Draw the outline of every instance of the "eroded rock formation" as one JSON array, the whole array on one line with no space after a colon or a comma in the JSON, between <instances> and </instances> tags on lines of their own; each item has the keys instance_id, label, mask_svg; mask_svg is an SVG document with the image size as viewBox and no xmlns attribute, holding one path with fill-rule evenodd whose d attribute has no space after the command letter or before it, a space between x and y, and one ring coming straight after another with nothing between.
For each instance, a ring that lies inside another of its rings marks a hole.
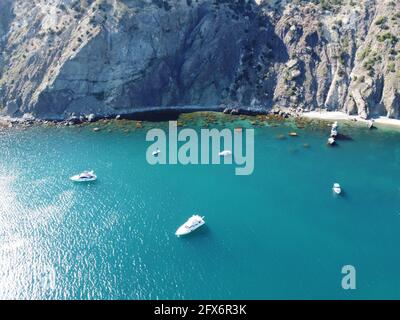
<instances>
[{"instance_id":1,"label":"eroded rock formation","mask_svg":"<svg viewBox=\"0 0 400 320\"><path fill-rule=\"evenodd\" d=\"M315 0L309 1L221 0L1 0L0 5L0 113L17 116L29 113L42 118L66 118L73 114L116 115L155 107L216 106L221 104L246 106L263 109L270 109L277 105L283 107L301 107L307 110L319 108L344 111L368 117L377 114L400 118L400 2L387 0Z\"/></svg>"}]
</instances>

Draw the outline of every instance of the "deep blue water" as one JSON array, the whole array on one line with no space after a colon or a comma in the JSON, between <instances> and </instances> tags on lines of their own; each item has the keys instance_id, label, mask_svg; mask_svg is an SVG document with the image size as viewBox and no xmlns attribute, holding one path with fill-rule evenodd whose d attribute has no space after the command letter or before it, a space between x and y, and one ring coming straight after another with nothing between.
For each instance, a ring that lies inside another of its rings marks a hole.
<instances>
[{"instance_id":1,"label":"deep blue water","mask_svg":"<svg viewBox=\"0 0 400 320\"><path fill-rule=\"evenodd\" d=\"M341 129L354 140L340 141L337 148L326 147L326 139L330 129L296 129L300 136L296 138L277 139L277 135L294 131L287 124L255 128L255 170L252 176L235 176L233 165L151 166L146 162L145 153L149 143L144 140L148 124L141 129L131 130L116 128L95 133L89 128L33 128L23 131L17 129L0 131L0 298L50 299L311 299L400 298L400 132L346 127ZM173 232L193 213L204 215L207 225L186 238L177 238ZM341 286L342 266L352 264L357 270L357 290L344 291ZM96 183L85 185L75 185L67 178L86 169L94 169L99 177ZM344 196L334 197L331 189L333 182L340 182L344 190Z\"/></svg>"}]
</instances>

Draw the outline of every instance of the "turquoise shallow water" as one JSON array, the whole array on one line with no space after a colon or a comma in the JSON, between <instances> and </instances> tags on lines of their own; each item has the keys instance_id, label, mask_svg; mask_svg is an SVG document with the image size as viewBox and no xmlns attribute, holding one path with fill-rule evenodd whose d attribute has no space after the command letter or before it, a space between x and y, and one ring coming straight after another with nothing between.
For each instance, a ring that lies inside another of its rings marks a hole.
<instances>
[{"instance_id":1,"label":"turquoise shallow water","mask_svg":"<svg viewBox=\"0 0 400 320\"><path fill-rule=\"evenodd\" d=\"M275 136L291 131L285 124L277 127L255 128L255 170L253 175L240 177L234 175L234 166L227 165L213 166L149 166L144 157L149 143L145 142L145 128L127 133L120 130L93 132L87 128L34 128L24 131L0 131L0 298L48 299L311 299L400 298L400 132L344 128L354 141L341 141L337 148L327 148L326 133L321 130L298 130L300 137L281 140ZM186 238L175 238L174 231L194 212L205 215L207 225ZM341 288L341 267L348 264L355 266L357 273L357 290L347 292ZM74 185L67 177L86 169L95 169L100 180L90 185ZM330 188L338 180L346 190L343 197L334 197Z\"/></svg>"}]
</instances>

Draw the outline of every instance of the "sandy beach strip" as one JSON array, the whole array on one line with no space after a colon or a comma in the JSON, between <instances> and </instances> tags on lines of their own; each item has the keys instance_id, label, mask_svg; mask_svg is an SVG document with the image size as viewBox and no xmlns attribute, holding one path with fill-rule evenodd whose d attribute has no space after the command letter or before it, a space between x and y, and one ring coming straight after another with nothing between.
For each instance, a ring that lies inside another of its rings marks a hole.
<instances>
[{"instance_id":1,"label":"sandy beach strip","mask_svg":"<svg viewBox=\"0 0 400 320\"><path fill-rule=\"evenodd\" d=\"M306 118L327 120L338 121L342 120L347 121L354 121L363 123L363 122L367 124L369 120L364 119L359 116L353 115L349 115L343 112L337 111L311 111L309 112L305 112L301 115ZM400 119L393 119L386 117L382 117L373 118L375 125L379 125L390 126L400 128Z\"/></svg>"}]
</instances>

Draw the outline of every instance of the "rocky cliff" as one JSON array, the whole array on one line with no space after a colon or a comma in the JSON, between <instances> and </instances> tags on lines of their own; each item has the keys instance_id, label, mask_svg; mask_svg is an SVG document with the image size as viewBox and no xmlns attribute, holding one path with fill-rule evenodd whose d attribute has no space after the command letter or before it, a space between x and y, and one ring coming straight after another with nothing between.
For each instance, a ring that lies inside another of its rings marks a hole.
<instances>
[{"instance_id":1,"label":"rocky cliff","mask_svg":"<svg viewBox=\"0 0 400 320\"><path fill-rule=\"evenodd\" d=\"M184 106L212 107L222 104L268 109L278 106L285 107L301 107L306 110L321 108L332 110L342 110L367 117L379 114L400 118L400 2L387 0L280 0L32 0L0 0L0 113L17 116L29 113L42 118L65 118L73 114L85 114L114 115L157 107Z\"/></svg>"}]
</instances>

